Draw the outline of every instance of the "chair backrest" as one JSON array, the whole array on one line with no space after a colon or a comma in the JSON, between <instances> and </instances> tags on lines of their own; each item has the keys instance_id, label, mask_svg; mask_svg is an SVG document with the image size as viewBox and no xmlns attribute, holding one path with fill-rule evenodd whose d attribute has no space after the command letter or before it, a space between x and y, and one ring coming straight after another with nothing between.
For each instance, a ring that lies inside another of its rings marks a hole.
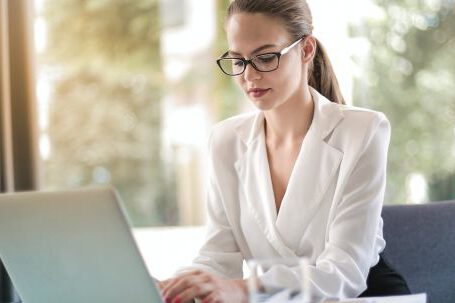
<instances>
[{"instance_id":1,"label":"chair backrest","mask_svg":"<svg viewBox=\"0 0 455 303\"><path fill-rule=\"evenodd\" d=\"M455 302L455 199L454 201L436 202L419 205L387 205L383 207L382 215L384 222L384 237L387 243L384 252L385 259L400 273L404 276L412 293L424 292L428 293L428 302L435 303Z\"/></svg>"}]
</instances>

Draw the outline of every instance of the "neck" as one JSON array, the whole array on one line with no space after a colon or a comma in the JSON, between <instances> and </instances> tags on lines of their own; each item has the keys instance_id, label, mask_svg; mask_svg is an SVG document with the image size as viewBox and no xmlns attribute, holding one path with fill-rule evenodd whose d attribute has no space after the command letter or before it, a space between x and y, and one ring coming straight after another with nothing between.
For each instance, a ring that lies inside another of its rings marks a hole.
<instances>
[{"instance_id":1,"label":"neck","mask_svg":"<svg viewBox=\"0 0 455 303\"><path fill-rule=\"evenodd\" d=\"M305 86L301 91L283 104L277 108L264 112L265 120L265 130L267 142L268 142L274 145L285 145L300 144L307 132L313 119L314 105L310 91L308 86Z\"/></svg>"}]
</instances>

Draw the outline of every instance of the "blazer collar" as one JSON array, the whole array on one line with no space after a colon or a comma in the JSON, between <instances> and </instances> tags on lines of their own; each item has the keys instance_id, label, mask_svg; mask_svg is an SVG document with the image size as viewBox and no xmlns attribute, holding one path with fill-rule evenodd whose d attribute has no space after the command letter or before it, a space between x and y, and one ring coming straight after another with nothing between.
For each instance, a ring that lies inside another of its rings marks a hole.
<instances>
[{"instance_id":1,"label":"blazer collar","mask_svg":"<svg viewBox=\"0 0 455 303\"><path fill-rule=\"evenodd\" d=\"M343 111L341 106L335 103L330 101L313 88L310 86L310 91L314 104L314 115L312 125L317 136L322 140L323 140L329 136L337 125L343 118ZM262 111L259 111L255 116L252 125L248 123L244 123L237 126L235 130L238 135L246 145L250 145L253 141L257 140L263 131L264 119L264 115Z\"/></svg>"}]
</instances>

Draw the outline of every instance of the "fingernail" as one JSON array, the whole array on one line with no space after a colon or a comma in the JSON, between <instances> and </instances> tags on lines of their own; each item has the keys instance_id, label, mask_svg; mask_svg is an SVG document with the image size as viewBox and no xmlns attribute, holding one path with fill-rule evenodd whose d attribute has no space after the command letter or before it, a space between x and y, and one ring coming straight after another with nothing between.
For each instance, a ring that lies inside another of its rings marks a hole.
<instances>
[{"instance_id":1,"label":"fingernail","mask_svg":"<svg viewBox=\"0 0 455 303\"><path fill-rule=\"evenodd\" d=\"M180 297L178 296L176 296L173 302L174 303L180 303L181 301Z\"/></svg>"}]
</instances>

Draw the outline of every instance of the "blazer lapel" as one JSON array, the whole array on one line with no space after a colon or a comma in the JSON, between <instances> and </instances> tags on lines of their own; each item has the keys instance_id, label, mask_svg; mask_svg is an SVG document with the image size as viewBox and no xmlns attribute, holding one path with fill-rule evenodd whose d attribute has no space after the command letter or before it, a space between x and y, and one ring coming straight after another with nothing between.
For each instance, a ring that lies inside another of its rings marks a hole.
<instances>
[{"instance_id":1,"label":"blazer lapel","mask_svg":"<svg viewBox=\"0 0 455 303\"><path fill-rule=\"evenodd\" d=\"M338 105L329 101L314 90L312 90L313 99L315 104L312 124L303 142L284 196L277 219L276 225L279 232L282 235L283 241L291 249L295 250L304 234L306 228L311 222L320 206L320 202L325 192L335 176L343 157L343 153L329 144L326 140L339 122L343 119L343 115Z\"/></svg>"},{"instance_id":2,"label":"blazer lapel","mask_svg":"<svg viewBox=\"0 0 455 303\"><path fill-rule=\"evenodd\" d=\"M280 255L287 256L294 256L293 252L286 247L277 231L275 226L277 215L270 175L268 161L265 144L264 129L264 117L262 113L258 113L251 127L251 131L248 138L245 138L245 133L244 129L238 128L238 134L242 136L246 145L246 151L235 164L235 167L239 176L239 182L241 185L247 208L249 212L264 233L264 236Z\"/></svg>"}]
</instances>

